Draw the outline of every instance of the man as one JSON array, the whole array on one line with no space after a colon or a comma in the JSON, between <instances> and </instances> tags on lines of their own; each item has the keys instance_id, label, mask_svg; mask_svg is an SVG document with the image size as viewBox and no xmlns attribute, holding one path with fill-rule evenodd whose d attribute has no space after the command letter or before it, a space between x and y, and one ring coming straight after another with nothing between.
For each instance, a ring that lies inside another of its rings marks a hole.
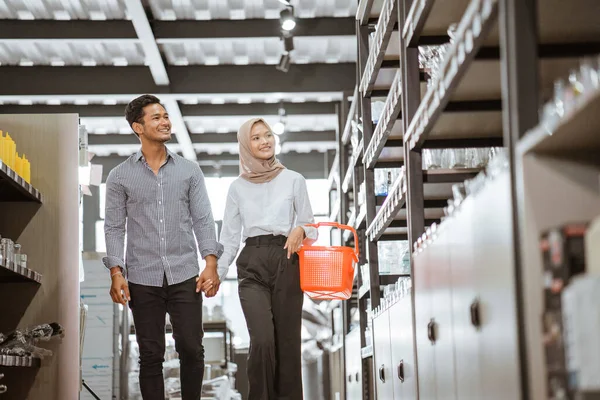
<instances>
[{"instance_id":1,"label":"man","mask_svg":"<svg viewBox=\"0 0 600 400\"><path fill-rule=\"evenodd\" d=\"M165 350L165 320L167 311L171 320L176 349L180 357L182 400L200 400L204 363L202 316L202 285L218 290L217 260L224 249L217 241L214 221L203 175L197 163L185 159L169 151L164 144L171 139L171 123L167 112L156 96L144 95L130 102L124 111L127 121L141 142L141 150L113 169L109 174L106 184L105 230L107 255L102 261L109 270L112 281L110 294L115 303L128 304L132 311L140 353L140 387L143 400L164 400L164 382L162 368ZM207 264L200 276L197 249ZM126 263L124 256L125 238L127 234Z\"/></svg>"}]
</instances>

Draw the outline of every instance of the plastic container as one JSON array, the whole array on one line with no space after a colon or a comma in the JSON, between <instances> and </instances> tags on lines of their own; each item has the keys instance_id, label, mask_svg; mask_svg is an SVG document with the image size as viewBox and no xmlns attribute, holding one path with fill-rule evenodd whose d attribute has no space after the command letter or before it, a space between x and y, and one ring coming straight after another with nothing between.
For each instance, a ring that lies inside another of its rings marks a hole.
<instances>
[{"instance_id":1,"label":"plastic container","mask_svg":"<svg viewBox=\"0 0 600 400\"><path fill-rule=\"evenodd\" d=\"M316 228L327 226L350 231L354 234L355 249L344 246L304 246L298 251L300 264L300 280L301 288L310 298L321 300L345 300L351 297L354 277L355 266L359 259L358 238L355 229L349 226L330 222L323 222L309 225Z\"/></svg>"}]
</instances>

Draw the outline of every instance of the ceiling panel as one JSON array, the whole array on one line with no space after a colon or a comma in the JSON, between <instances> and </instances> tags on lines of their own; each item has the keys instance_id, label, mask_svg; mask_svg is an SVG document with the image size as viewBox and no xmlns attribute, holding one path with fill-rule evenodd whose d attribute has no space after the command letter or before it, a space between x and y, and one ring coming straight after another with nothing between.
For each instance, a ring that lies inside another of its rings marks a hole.
<instances>
[{"instance_id":1,"label":"ceiling panel","mask_svg":"<svg viewBox=\"0 0 600 400\"><path fill-rule=\"evenodd\" d=\"M200 134L205 132L216 133L220 133L237 132L238 128L246 121L255 116L219 116L187 117L183 116L190 133L196 133ZM305 115L290 115L285 118L287 131L292 132L327 131L336 129L337 119L335 114ZM116 133L127 134L131 134L131 130L124 117L81 117L81 123L86 126L87 131L92 134L112 134ZM279 121L279 117L271 115L263 116L269 125L273 125Z\"/></svg>"},{"instance_id":2,"label":"ceiling panel","mask_svg":"<svg viewBox=\"0 0 600 400\"><path fill-rule=\"evenodd\" d=\"M189 19L207 20L212 19L247 19L270 18L279 18L279 13L283 6L278 0L149 0L155 18L164 20ZM290 1L295 7L295 16L301 18L330 17L347 17L356 15L357 0L294 0Z\"/></svg>"},{"instance_id":3,"label":"ceiling panel","mask_svg":"<svg viewBox=\"0 0 600 400\"><path fill-rule=\"evenodd\" d=\"M278 38L268 38L213 39L195 39L164 42L160 45L170 65L208 65L231 64L241 65L250 64L277 64L284 49L282 41ZM325 36L321 37L294 37L294 49L291 53L292 63L341 63L354 62L356 58L356 38L352 36Z\"/></svg>"},{"instance_id":4,"label":"ceiling panel","mask_svg":"<svg viewBox=\"0 0 600 400\"><path fill-rule=\"evenodd\" d=\"M0 65L20 65L24 66L41 65L68 66L78 66L113 65L117 66L136 65L144 65L145 59L142 47L137 41L122 40L118 41L103 42L99 41L91 42L41 41L37 42L33 41L10 41L0 42Z\"/></svg>"},{"instance_id":5,"label":"ceiling panel","mask_svg":"<svg viewBox=\"0 0 600 400\"><path fill-rule=\"evenodd\" d=\"M286 154L291 152L304 153L308 153L313 151L317 151L322 153L331 150L335 150L337 145L336 141L324 141L322 142L284 142L281 147L281 153ZM140 149L140 145L133 144L125 145L103 145L89 145L89 151L99 157L104 157L112 155L128 156L135 153ZM193 147L196 152L214 155L227 154L238 154L239 148L237 143L194 143ZM173 151L180 152L180 145L176 143L171 143L167 146Z\"/></svg>"},{"instance_id":6,"label":"ceiling panel","mask_svg":"<svg viewBox=\"0 0 600 400\"><path fill-rule=\"evenodd\" d=\"M78 19L92 19L96 20L113 19L126 19L125 5L123 0L76 0L72 1L58 0L2 0L0 3L0 19L57 19L61 20Z\"/></svg>"},{"instance_id":7,"label":"ceiling panel","mask_svg":"<svg viewBox=\"0 0 600 400\"><path fill-rule=\"evenodd\" d=\"M243 123L254 116L207 116L205 117L184 117L190 133L195 133L214 132L219 133L236 132ZM336 114L326 115L321 114L319 115L291 115L286 117L286 129L291 132L310 131L318 131L335 130L338 122ZM261 116L272 126L279 121L279 116L268 116Z\"/></svg>"}]
</instances>

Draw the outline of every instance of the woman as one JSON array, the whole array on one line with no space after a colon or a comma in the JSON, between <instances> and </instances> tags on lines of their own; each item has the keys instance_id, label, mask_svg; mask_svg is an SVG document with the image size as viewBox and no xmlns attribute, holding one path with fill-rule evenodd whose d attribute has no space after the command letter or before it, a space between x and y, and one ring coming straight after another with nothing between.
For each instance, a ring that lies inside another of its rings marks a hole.
<instances>
[{"instance_id":1,"label":"woman","mask_svg":"<svg viewBox=\"0 0 600 400\"><path fill-rule=\"evenodd\" d=\"M227 199L221 237L224 253L219 261L219 274L222 280L237 254L242 237L246 244L237 260L240 299L250 336L250 350L248 362L249 400L302 400L301 351L301 317L303 301L303 294L300 287L298 251L304 239L313 242L317 237L316 229L305 225L314 222L305 181L301 175L285 168L275 157L275 138L268 124L260 117L244 122L238 133L241 175L230 187ZM204 286L207 296L214 295L219 286L211 288L211 281Z\"/></svg>"}]
</instances>

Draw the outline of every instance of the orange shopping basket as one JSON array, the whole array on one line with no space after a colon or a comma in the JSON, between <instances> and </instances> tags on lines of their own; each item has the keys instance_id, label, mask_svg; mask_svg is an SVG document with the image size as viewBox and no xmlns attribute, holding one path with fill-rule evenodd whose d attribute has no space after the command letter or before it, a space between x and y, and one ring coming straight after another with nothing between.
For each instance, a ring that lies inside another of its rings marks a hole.
<instances>
[{"instance_id":1,"label":"orange shopping basket","mask_svg":"<svg viewBox=\"0 0 600 400\"><path fill-rule=\"evenodd\" d=\"M354 236L355 249L343 246L304 246L298 251L300 264L300 278L301 288L309 297L319 300L344 300L351 297L353 285L355 263L357 263L359 256L357 232L350 226L327 222L306 225L318 228L322 226L329 226L352 231Z\"/></svg>"}]
</instances>

